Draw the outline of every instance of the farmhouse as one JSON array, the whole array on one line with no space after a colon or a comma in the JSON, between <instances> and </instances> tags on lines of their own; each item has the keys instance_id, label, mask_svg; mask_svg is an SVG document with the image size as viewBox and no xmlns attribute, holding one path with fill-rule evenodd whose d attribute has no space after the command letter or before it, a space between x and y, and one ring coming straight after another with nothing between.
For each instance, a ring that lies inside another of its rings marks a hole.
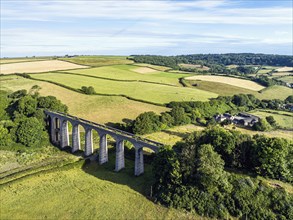
<instances>
[{"instance_id":1,"label":"farmhouse","mask_svg":"<svg viewBox=\"0 0 293 220\"><path fill-rule=\"evenodd\" d=\"M215 120L218 122L222 122L226 120L231 121L231 123L239 125L252 127L253 125L259 121L259 117L246 113L239 113L238 115L234 116L228 113L223 113L225 114L219 115L214 116Z\"/></svg>"}]
</instances>

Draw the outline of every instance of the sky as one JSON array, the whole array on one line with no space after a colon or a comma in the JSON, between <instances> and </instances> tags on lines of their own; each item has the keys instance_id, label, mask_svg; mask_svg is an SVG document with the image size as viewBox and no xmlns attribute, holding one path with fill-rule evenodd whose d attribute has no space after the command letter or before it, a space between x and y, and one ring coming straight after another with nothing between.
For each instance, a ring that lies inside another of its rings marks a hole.
<instances>
[{"instance_id":1,"label":"sky","mask_svg":"<svg viewBox=\"0 0 293 220\"><path fill-rule=\"evenodd\" d=\"M21 0L1 0L1 52L0 57L46 56L59 55L122 55L145 54L171 55L207 53L237 53L244 52L293 55L292 41L293 35L293 4L291 0L205 0L195 0L191 1L179 0L160 1L120 0L113 1L101 0L35 0L31 1Z\"/></svg>"}]
</instances>

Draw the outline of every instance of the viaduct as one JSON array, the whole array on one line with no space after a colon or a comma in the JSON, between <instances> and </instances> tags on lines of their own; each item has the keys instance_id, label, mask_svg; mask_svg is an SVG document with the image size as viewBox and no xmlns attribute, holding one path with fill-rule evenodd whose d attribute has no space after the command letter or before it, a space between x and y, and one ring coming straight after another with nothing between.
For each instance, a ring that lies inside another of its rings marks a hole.
<instances>
[{"instance_id":1,"label":"viaduct","mask_svg":"<svg viewBox=\"0 0 293 220\"><path fill-rule=\"evenodd\" d=\"M71 144L72 152L77 152L75 151L81 150L80 137L80 132L79 127L82 126L85 132L85 138L84 155L87 157L93 154L93 136L92 134L93 130L97 131L100 139L99 148L99 164L103 164L108 162L108 158L107 135L113 137L116 142L116 151L115 170L117 172L125 167L124 148L124 141L128 141L134 145L135 151L135 166L134 175L138 176L144 173L143 147L149 148L155 152L158 152L159 148L163 146L163 144L147 139L137 137L130 133L123 131L107 126L99 124L75 117L67 114L45 110L44 113L46 114L49 124L50 130L49 130L51 142L56 145L59 145L61 149L69 146L69 140L68 123L71 123L72 127L72 139Z\"/></svg>"}]
</instances>

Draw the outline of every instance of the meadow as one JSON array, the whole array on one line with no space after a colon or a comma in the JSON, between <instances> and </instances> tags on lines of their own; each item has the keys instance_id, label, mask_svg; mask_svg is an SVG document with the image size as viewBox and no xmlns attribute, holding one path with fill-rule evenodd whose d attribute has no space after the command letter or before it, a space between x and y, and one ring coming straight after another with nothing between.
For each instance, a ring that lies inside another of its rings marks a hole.
<instances>
[{"instance_id":1,"label":"meadow","mask_svg":"<svg viewBox=\"0 0 293 220\"><path fill-rule=\"evenodd\" d=\"M21 179L0 186L1 194L0 202L1 206L0 219L71 219L172 219L198 219L199 217L193 214L172 209L168 209L160 205L155 204L146 197L150 195L150 187L152 183L151 168L147 163L145 166L146 173L142 176L138 177L133 177L133 171L134 161L126 160L126 168L118 173L113 171L115 157L114 159L114 152L110 154L110 160L108 164L101 166L94 162L90 164L86 164L82 161L73 164L27 176Z\"/></svg>"},{"instance_id":2,"label":"meadow","mask_svg":"<svg viewBox=\"0 0 293 220\"><path fill-rule=\"evenodd\" d=\"M263 90L258 93L255 94L257 98L262 99L279 99L283 100L287 98L288 96L292 95L292 89L284 86L283 86L276 85L269 87Z\"/></svg>"},{"instance_id":3,"label":"meadow","mask_svg":"<svg viewBox=\"0 0 293 220\"><path fill-rule=\"evenodd\" d=\"M148 111L152 111L159 113L169 110L167 108L163 107L140 102L134 101L123 97L117 96L109 96L87 95L75 92L56 85L50 83L37 81L26 79L22 77L16 76L0 76L1 89L9 91L16 91L21 89L25 89L29 90L33 85L38 85L41 87L40 94L43 96L53 95L59 99L68 106L70 114L92 121L99 123L109 123L107 122L117 123L122 122L123 119L135 119L140 113Z\"/></svg>"},{"instance_id":4,"label":"meadow","mask_svg":"<svg viewBox=\"0 0 293 220\"><path fill-rule=\"evenodd\" d=\"M14 63L2 64L1 66L0 73L3 74L24 73L34 73L51 71L60 70L70 69L87 68L87 66L83 66L62 61L58 60L45 60L43 61L23 62Z\"/></svg>"},{"instance_id":5,"label":"meadow","mask_svg":"<svg viewBox=\"0 0 293 220\"><path fill-rule=\"evenodd\" d=\"M252 81L248 80L240 79L233 77L218 76L210 75L197 75L195 76L187 77L186 80L199 80L206 81L217 82L226 84L243 88L248 89L255 91L259 91L266 88Z\"/></svg>"},{"instance_id":6,"label":"meadow","mask_svg":"<svg viewBox=\"0 0 293 220\"><path fill-rule=\"evenodd\" d=\"M293 84L293 76L285 76L277 79L287 83Z\"/></svg>"},{"instance_id":7,"label":"meadow","mask_svg":"<svg viewBox=\"0 0 293 220\"><path fill-rule=\"evenodd\" d=\"M56 73L48 73L44 74L36 74L30 75L36 79L47 80L51 82L55 82L61 84L77 89L79 89L83 86L93 86L97 94L116 95L122 95L130 97L136 99L146 101L151 103L164 104L168 103L172 101L208 101L209 98L214 98L218 96L217 94L200 90L189 88L179 87L156 84L141 82L136 82L118 81L102 79L77 75L66 74Z\"/></svg>"}]
</instances>

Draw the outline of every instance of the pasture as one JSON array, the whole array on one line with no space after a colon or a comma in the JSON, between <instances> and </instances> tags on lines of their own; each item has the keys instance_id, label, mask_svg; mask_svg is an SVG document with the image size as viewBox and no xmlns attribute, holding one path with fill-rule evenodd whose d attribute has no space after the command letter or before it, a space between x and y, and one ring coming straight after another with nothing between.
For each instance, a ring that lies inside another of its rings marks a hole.
<instances>
[{"instance_id":1,"label":"pasture","mask_svg":"<svg viewBox=\"0 0 293 220\"><path fill-rule=\"evenodd\" d=\"M199 65L193 64L185 64L183 63L178 65L181 67L191 69L204 70L208 71L210 68L206 66Z\"/></svg>"},{"instance_id":2,"label":"pasture","mask_svg":"<svg viewBox=\"0 0 293 220\"><path fill-rule=\"evenodd\" d=\"M168 103L172 101L206 101L210 98L217 97L217 94L200 90L189 88L171 86L156 84L141 82L137 82L117 81L101 79L76 75L56 73L48 73L44 74L36 74L30 75L34 78L43 80L47 80L68 86L79 90L83 86L91 86L95 88L96 93L100 94L113 95L122 95L130 97L136 99L159 104L164 104Z\"/></svg>"},{"instance_id":3,"label":"pasture","mask_svg":"<svg viewBox=\"0 0 293 220\"><path fill-rule=\"evenodd\" d=\"M149 64L141 63L134 63L133 65L135 66L148 67L155 70L160 71L164 71L162 72L167 71L172 69L170 68L165 66L161 66Z\"/></svg>"},{"instance_id":4,"label":"pasture","mask_svg":"<svg viewBox=\"0 0 293 220\"><path fill-rule=\"evenodd\" d=\"M156 71L150 68L151 72L145 73L140 73L136 71L138 67L134 65L112 65L114 66L109 66L87 69L77 70L63 71L65 72L81 74L87 76L92 76L110 79L116 80L120 80L129 81L129 80L136 81L143 81L159 83L181 86L179 82L179 78L190 76L190 74L177 74L166 72Z\"/></svg>"},{"instance_id":5,"label":"pasture","mask_svg":"<svg viewBox=\"0 0 293 220\"><path fill-rule=\"evenodd\" d=\"M214 82L222 83L226 84L243 88L248 89L255 91L259 91L266 88L252 81L238 78L221 76L209 75L194 75L196 76L191 76L184 79L189 80L198 80Z\"/></svg>"},{"instance_id":6,"label":"pasture","mask_svg":"<svg viewBox=\"0 0 293 220\"><path fill-rule=\"evenodd\" d=\"M159 113L169 110L167 108L130 100L126 98L117 96L101 96L91 95L93 96L78 93L64 88L50 83L31 80L16 76L0 76L1 89L12 91L16 91L21 89L25 89L29 90L33 85L38 85L41 87L40 94L43 96L53 95L54 96L68 106L70 114L95 122L104 124L110 122L115 123L122 122L123 119L134 119L141 113L148 111L152 111Z\"/></svg>"},{"instance_id":7,"label":"pasture","mask_svg":"<svg viewBox=\"0 0 293 220\"><path fill-rule=\"evenodd\" d=\"M132 64L133 62L132 60L128 60L126 56L76 56L78 57L66 58L60 58L58 59L81 65L84 65L94 67L104 66L111 65L128 64Z\"/></svg>"},{"instance_id":8,"label":"pasture","mask_svg":"<svg viewBox=\"0 0 293 220\"><path fill-rule=\"evenodd\" d=\"M287 98L288 96L292 95L292 89L284 86L274 85L275 86L271 86L263 90L259 93L257 93L255 94L257 98L262 99L279 99L283 100Z\"/></svg>"},{"instance_id":9,"label":"pasture","mask_svg":"<svg viewBox=\"0 0 293 220\"><path fill-rule=\"evenodd\" d=\"M145 197L150 195L150 187L152 183L151 168L148 164L145 167L146 172L143 176L137 177L133 177L133 171L134 161L126 160L126 168L118 173L113 171L115 157L114 159L114 152L109 154L110 158L109 163L101 166L94 162L90 164L85 164L81 161L70 165L46 171L23 178L4 185L0 186L1 194L0 202L1 206L0 219L87 219L186 219L195 219L199 216L172 209L168 209L149 200Z\"/></svg>"},{"instance_id":10,"label":"pasture","mask_svg":"<svg viewBox=\"0 0 293 220\"><path fill-rule=\"evenodd\" d=\"M277 79L280 80L284 82L293 84L293 76L285 76Z\"/></svg>"},{"instance_id":11,"label":"pasture","mask_svg":"<svg viewBox=\"0 0 293 220\"><path fill-rule=\"evenodd\" d=\"M286 129L293 129L293 114L289 112L280 111L262 110L254 110L256 111L251 111L251 113L259 117L264 119L269 116L273 116L279 126ZM290 115L292 116L289 116Z\"/></svg>"},{"instance_id":12,"label":"pasture","mask_svg":"<svg viewBox=\"0 0 293 220\"><path fill-rule=\"evenodd\" d=\"M83 68L87 68L87 66L83 66L62 61L58 60L46 60L44 61L36 61L30 62L16 63L2 64L1 66L0 73L3 74L24 73L32 73L45 72L59 70L74 69Z\"/></svg>"},{"instance_id":13,"label":"pasture","mask_svg":"<svg viewBox=\"0 0 293 220\"><path fill-rule=\"evenodd\" d=\"M280 72L284 72L293 71L293 67L284 67L276 69L276 71Z\"/></svg>"}]
</instances>

